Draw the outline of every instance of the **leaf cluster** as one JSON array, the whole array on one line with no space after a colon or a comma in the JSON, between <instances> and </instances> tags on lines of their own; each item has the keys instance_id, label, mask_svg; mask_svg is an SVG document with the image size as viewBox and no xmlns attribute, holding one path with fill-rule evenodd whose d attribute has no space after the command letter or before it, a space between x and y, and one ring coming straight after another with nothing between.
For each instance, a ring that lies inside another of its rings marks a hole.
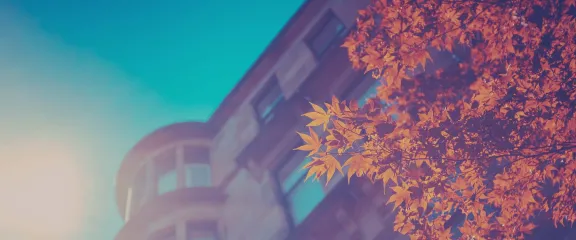
<instances>
[{"instance_id":1,"label":"leaf cluster","mask_svg":"<svg viewBox=\"0 0 576 240\"><path fill-rule=\"evenodd\" d=\"M397 210L394 229L415 239L450 239L458 236L462 239L522 239L536 228L540 217L549 218L556 225L573 224L576 220L576 6L575 0L558 0L554 1L488 0L461 1L457 0L374 0L367 8L360 11L356 29L344 42L353 66L386 81L376 97L360 108L356 101L341 101L335 98L323 107L313 104L313 111L305 114L311 121L309 134L299 133L307 144L297 149L307 151L316 159L306 166L309 175L318 178L324 174L330 179L336 171L347 173L348 179L355 176L381 182L392 190L389 201ZM433 57L445 53L464 55L462 61L435 71L429 71ZM335 156L348 156L342 167ZM459 223L454 220L457 214L464 216Z\"/></svg>"}]
</instances>

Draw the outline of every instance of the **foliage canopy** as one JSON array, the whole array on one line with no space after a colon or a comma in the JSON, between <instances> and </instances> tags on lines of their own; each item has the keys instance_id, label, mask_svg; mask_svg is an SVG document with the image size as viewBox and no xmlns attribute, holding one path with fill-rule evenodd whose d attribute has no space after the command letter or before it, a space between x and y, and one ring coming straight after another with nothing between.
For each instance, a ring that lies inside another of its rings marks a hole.
<instances>
[{"instance_id":1,"label":"foliage canopy","mask_svg":"<svg viewBox=\"0 0 576 240\"><path fill-rule=\"evenodd\" d=\"M349 35L344 44L354 68L363 70L384 82L376 96L361 107L354 101L341 101L335 98L323 107L312 103L313 111L303 114L311 119L309 133L299 133L306 144L296 149L310 152L313 161L306 165L309 177L318 178L326 174L328 180L344 166L349 179L354 175L381 182L391 190L389 201L397 210L394 229L415 239L450 239L456 227L462 239L522 239L535 228L539 218L550 218L555 225L574 224L576 218L576 0L372 0L370 5L359 12L356 30ZM466 53L464 60L446 68L423 72L433 61L432 54L439 51ZM457 212L465 217L457 227L452 218ZM334 156L347 156L348 160L341 166Z\"/></svg>"}]
</instances>

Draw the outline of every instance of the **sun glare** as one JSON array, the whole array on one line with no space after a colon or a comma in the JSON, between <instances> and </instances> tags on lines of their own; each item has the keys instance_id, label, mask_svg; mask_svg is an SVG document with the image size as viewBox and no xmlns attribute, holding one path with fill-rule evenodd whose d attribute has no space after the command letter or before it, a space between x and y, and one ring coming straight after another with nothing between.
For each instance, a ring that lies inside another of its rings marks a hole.
<instances>
[{"instance_id":1,"label":"sun glare","mask_svg":"<svg viewBox=\"0 0 576 240\"><path fill-rule=\"evenodd\" d=\"M81 228L82 216L85 212L85 203L83 187L85 177L79 163L79 159L73 147L50 140L42 141L35 141L3 146L0 150L0 239L27 239L31 240L40 239L56 240L69 239L69 236Z\"/></svg>"}]
</instances>

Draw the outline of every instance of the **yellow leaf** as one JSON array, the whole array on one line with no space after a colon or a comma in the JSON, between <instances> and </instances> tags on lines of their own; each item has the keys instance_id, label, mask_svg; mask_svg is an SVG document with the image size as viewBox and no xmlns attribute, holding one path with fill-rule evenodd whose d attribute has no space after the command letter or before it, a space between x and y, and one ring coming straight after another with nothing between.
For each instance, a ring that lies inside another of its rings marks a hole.
<instances>
[{"instance_id":1,"label":"yellow leaf","mask_svg":"<svg viewBox=\"0 0 576 240\"><path fill-rule=\"evenodd\" d=\"M387 168L389 169L385 170L381 177L384 183L385 186L389 180L391 180L396 184L398 184L397 180L397 176L396 175L392 170L391 168Z\"/></svg>"},{"instance_id":2,"label":"yellow leaf","mask_svg":"<svg viewBox=\"0 0 576 240\"><path fill-rule=\"evenodd\" d=\"M452 239L451 227L449 227L447 228L442 231L438 233L438 239L441 240L448 240Z\"/></svg>"},{"instance_id":3,"label":"yellow leaf","mask_svg":"<svg viewBox=\"0 0 576 240\"><path fill-rule=\"evenodd\" d=\"M311 105L314 110L314 112L309 112L302 115L311 118L313 121L306 126L316 126L323 125L323 130L326 130L328 122L329 122L330 116L326 111L319 106L315 104L310 102Z\"/></svg>"},{"instance_id":4,"label":"yellow leaf","mask_svg":"<svg viewBox=\"0 0 576 240\"><path fill-rule=\"evenodd\" d=\"M312 175L316 175L314 177L314 180L318 180L322 174L323 174L327 171L326 170L325 166L320 164L321 165L315 165L309 168L308 172L304 180L305 181L307 181Z\"/></svg>"},{"instance_id":5,"label":"yellow leaf","mask_svg":"<svg viewBox=\"0 0 576 240\"><path fill-rule=\"evenodd\" d=\"M318 126L325 124L329 121L330 117L330 115L324 115L320 113L316 112L309 112L302 115L312 119L312 121L305 126L311 127Z\"/></svg>"},{"instance_id":6,"label":"yellow leaf","mask_svg":"<svg viewBox=\"0 0 576 240\"><path fill-rule=\"evenodd\" d=\"M325 110L324 110L319 106L315 104L310 102L311 105L315 111L319 113L326 114Z\"/></svg>"},{"instance_id":7,"label":"yellow leaf","mask_svg":"<svg viewBox=\"0 0 576 240\"><path fill-rule=\"evenodd\" d=\"M395 187L391 187L391 188L395 193L389 197L388 203L393 202L394 204L394 209L395 209L404 202L410 199L411 192L408 190L404 188L407 186L393 186Z\"/></svg>"},{"instance_id":8,"label":"yellow leaf","mask_svg":"<svg viewBox=\"0 0 576 240\"><path fill-rule=\"evenodd\" d=\"M341 106L338 99L334 95L332 96L331 107L332 110L337 116L342 114Z\"/></svg>"},{"instance_id":9,"label":"yellow leaf","mask_svg":"<svg viewBox=\"0 0 576 240\"><path fill-rule=\"evenodd\" d=\"M431 108L428 112L429 113L424 114L422 113L418 113L418 115L420 119L421 122L424 122L428 120L433 121L434 121L433 116L433 112Z\"/></svg>"},{"instance_id":10,"label":"yellow leaf","mask_svg":"<svg viewBox=\"0 0 576 240\"><path fill-rule=\"evenodd\" d=\"M309 130L311 134L309 135L302 133L297 132L305 143L305 144L301 146L294 149L295 150L309 151L311 152L307 155L310 156L318 152L321 146L322 146L321 141L318 136L311 127Z\"/></svg>"},{"instance_id":11,"label":"yellow leaf","mask_svg":"<svg viewBox=\"0 0 576 240\"><path fill-rule=\"evenodd\" d=\"M536 229L536 225L532 223L528 223L528 224L521 227L520 226L520 231L526 234L530 234L535 227Z\"/></svg>"},{"instance_id":12,"label":"yellow leaf","mask_svg":"<svg viewBox=\"0 0 576 240\"><path fill-rule=\"evenodd\" d=\"M441 133L443 137L448 138L450 136L446 131L442 131Z\"/></svg>"},{"instance_id":13,"label":"yellow leaf","mask_svg":"<svg viewBox=\"0 0 576 240\"><path fill-rule=\"evenodd\" d=\"M365 174L369 169L371 165L370 164L370 159L368 159L364 158L364 156L360 154L356 154L348 159L344 164L344 166L349 166L348 171L347 169L348 182L350 182L351 177L355 174L360 175Z\"/></svg>"},{"instance_id":14,"label":"yellow leaf","mask_svg":"<svg viewBox=\"0 0 576 240\"><path fill-rule=\"evenodd\" d=\"M324 164L327 170L327 177L326 186L330 180L333 176L336 170L336 169L342 174L343 174L342 167L338 161L339 160L335 159L332 155L327 155L327 156L323 158Z\"/></svg>"}]
</instances>

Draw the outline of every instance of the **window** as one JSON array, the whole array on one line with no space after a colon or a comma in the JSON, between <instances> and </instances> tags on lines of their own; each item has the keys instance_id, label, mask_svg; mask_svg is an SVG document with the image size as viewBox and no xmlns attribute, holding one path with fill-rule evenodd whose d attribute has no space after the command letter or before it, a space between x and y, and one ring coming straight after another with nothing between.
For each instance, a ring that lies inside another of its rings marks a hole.
<instances>
[{"instance_id":1,"label":"window","mask_svg":"<svg viewBox=\"0 0 576 240\"><path fill-rule=\"evenodd\" d=\"M176 158L176 148L171 148L157 155L154 159L155 169L157 181L157 194L161 195L168 192L176 190L177 186Z\"/></svg>"},{"instance_id":2,"label":"window","mask_svg":"<svg viewBox=\"0 0 576 240\"><path fill-rule=\"evenodd\" d=\"M382 77L380 80L375 80L375 79L371 77L370 73L368 73L364 79L365 80L370 81L374 81L374 82L362 95L358 100L358 104L360 108L361 107L364 106L369 98L372 98L377 96L377 88L381 86L386 84L386 83ZM383 100L380 100L380 102L384 108L385 108L391 105ZM392 117L393 121L398 119L398 115L393 113Z\"/></svg>"},{"instance_id":3,"label":"window","mask_svg":"<svg viewBox=\"0 0 576 240\"><path fill-rule=\"evenodd\" d=\"M307 157L305 153L300 151L292 151L286 161L283 167L279 170L278 175L280 185L288 205L288 209L290 212L295 225L300 224L324 198L329 190L322 181L318 181L310 179L304 181L307 172L301 168L306 164L311 161L311 158Z\"/></svg>"},{"instance_id":4,"label":"window","mask_svg":"<svg viewBox=\"0 0 576 240\"><path fill-rule=\"evenodd\" d=\"M211 172L210 174L211 169L208 164L196 163L186 163L185 165L186 183L185 181L186 187L207 187L211 186Z\"/></svg>"},{"instance_id":5,"label":"window","mask_svg":"<svg viewBox=\"0 0 576 240\"><path fill-rule=\"evenodd\" d=\"M273 111L277 106L285 100L281 89L278 83L277 77L274 75L268 82L266 86L261 90L261 96L257 97L254 104L255 110L259 118L263 123L267 123L272 120L274 116Z\"/></svg>"},{"instance_id":6,"label":"window","mask_svg":"<svg viewBox=\"0 0 576 240\"><path fill-rule=\"evenodd\" d=\"M311 49L318 58L324 55L324 53L340 39L344 37L346 28L344 24L330 11L323 17L316 29L315 28L315 33L309 38L308 44Z\"/></svg>"},{"instance_id":7,"label":"window","mask_svg":"<svg viewBox=\"0 0 576 240\"><path fill-rule=\"evenodd\" d=\"M184 161L185 177L185 187L206 187L211 186L211 169L209 163L209 150L205 148L194 146L184 145L183 150Z\"/></svg>"},{"instance_id":8,"label":"window","mask_svg":"<svg viewBox=\"0 0 576 240\"><path fill-rule=\"evenodd\" d=\"M370 80L368 81L374 81L374 82L369 88L358 100L358 106L360 107L364 106L369 98L371 98L376 97L377 93L377 89L381 84L381 82L380 81Z\"/></svg>"}]
</instances>

